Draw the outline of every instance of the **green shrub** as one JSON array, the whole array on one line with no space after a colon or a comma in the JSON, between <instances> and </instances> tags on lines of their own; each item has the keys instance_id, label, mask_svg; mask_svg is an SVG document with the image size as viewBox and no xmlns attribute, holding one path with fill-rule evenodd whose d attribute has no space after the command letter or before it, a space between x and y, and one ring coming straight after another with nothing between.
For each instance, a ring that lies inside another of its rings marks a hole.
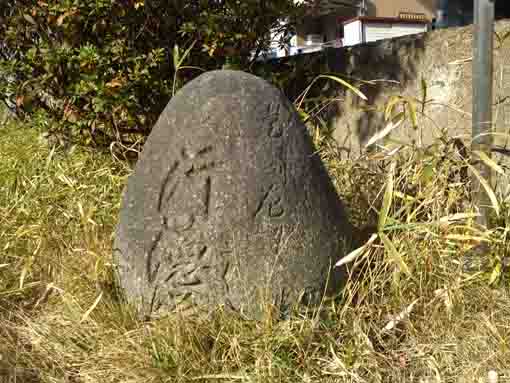
<instances>
[{"instance_id":1,"label":"green shrub","mask_svg":"<svg viewBox=\"0 0 510 383\"><path fill-rule=\"evenodd\" d=\"M11 0L7 7L0 5L0 16L4 22L0 28L0 39L14 56L0 58L0 94L14 95L16 107L21 115L32 116L43 109L48 117L47 126L65 132L66 136L79 142L105 147L114 142L125 148L142 142L176 89L205 70L220 68L228 56L248 71L253 60L250 52L264 50L268 43L267 32L270 27L276 26L280 17L295 15L298 9L291 0L264 1L240 1L136 0Z\"/></svg>"}]
</instances>

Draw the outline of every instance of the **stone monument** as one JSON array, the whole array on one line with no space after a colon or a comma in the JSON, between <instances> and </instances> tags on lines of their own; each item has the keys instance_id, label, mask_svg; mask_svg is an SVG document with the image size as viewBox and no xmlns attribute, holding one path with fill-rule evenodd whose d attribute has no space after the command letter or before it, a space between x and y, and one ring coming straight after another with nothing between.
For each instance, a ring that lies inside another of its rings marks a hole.
<instances>
[{"instance_id":1,"label":"stone monument","mask_svg":"<svg viewBox=\"0 0 510 383\"><path fill-rule=\"evenodd\" d=\"M262 303L272 303L283 311L296 302L317 304L324 295L337 291L343 279L342 272L332 267L350 248L352 230L329 177L313 147L311 140L293 105L275 88L264 80L240 71L221 70L205 73L183 87L168 104L152 131L124 191L114 248L120 283L128 299L146 316L157 316L186 305L209 308L221 305L256 318L261 314Z\"/></svg>"}]
</instances>

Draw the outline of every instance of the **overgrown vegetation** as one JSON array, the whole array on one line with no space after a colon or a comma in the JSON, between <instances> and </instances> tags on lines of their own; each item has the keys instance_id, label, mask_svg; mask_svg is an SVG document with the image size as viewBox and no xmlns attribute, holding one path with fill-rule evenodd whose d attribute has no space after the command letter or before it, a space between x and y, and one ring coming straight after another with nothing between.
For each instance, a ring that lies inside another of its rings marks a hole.
<instances>
[{"instance_id":1,"label":"overgrown vegetation","mask_svg":"<svg viewBox=\"0 0 510 383\"><path fill-rule=\"evenodd\" d=\"M249 71L255 58L267 49L271 41L268 32L271 28L280 31L283 40L289 37L288 32L292 24L281 25L279 20L298 18L304 8L290 0L258 1L121 0L61 0L55 1L7 0L0 4L0 95L4 98L7 94L15 110L51 133L58 132L68 140L97 147L107 147L113 143L118 151L123 152L132 147L139 148L166 104L179 87L205 70L218 69L226 63Z\"/></svg>"},{"instance_id":2,"label":"overgrown vegetation","mask_svg":"<svg viewBox=\"0 0 510 383\"><path fill-rule=\"evenodd\" d=\"M309 128L341 195L358 225L375 224L376 230L367 234L365 245L344 259L350 270L350 279L342 295L332 301L325 301L321 312L297 312L287 320L276 320L269 309L263 321L251 322L220 310L206 317L182 318L178 313L156 321L141 323L116 291L111 254L112 234L118 211L122 187L130 170L125 163L87 148L75 147L64 153L51 146L34 125L11 122L0 128L2 163L0 174L0 330L3 341L0 347L0 375L5 382L292 382L463 381L477 381L493 369L508 377L510 331L507 318L510 314L508 263L508 199L498 195L494 229L488 230L474 224L475 209L469 203L469 183L460 178L469 162L446 136L428 149L406 146L389 148L356 160L342 160L333 143L309 113ZM475 258L470 251L478 243L487 243L488 251L483 257Z\"/></svg>"},{"instance_id":3,"label":"overgrown vegetation","mask_svg":"<svg viewBox=\"0 0 510 383\"><path fill-rule=\"evenodd\" d=\"M166 13L146 2L87 2L10 1L17 13L1 7L2 16L9 15L9 22L0 24L0 36L7 36L18 50L3 49L15 61L1 60L0 69L12 77L0 77L1 95L14 94L17 107L27 113L25 121L0 120L0 359L0 381L33 383L172 382L433 382L479 382L492 370L509 379L510 344L509 243L510 196L492 192L493 227L489 229L475 225L476 210L470 201L471 154L444 132L430 148L394 143L387 137L397 123L419 129L420 101L396 97L381 107L389 123L370 142L381 150L356 159L343 159L319 113L331 100L314 100L310 92L295 101L354 223L360 227L361 246L341 261L349 267L349 282L340 296L324 302L321 312L297 311L287 320L275 319L269 306L263 321L248 321L220 310L205 317L182 318L178 313L152 322L140 322L117 289L111 247L123 186L131 170L127 162L116 157L116 150L102 152L96 148L112 142L136 153L147 131L173 92L199 70L190 67L214 68L224 62L226 46L240 53L244 48L235 44L246 36L221 36L224 19L239 20L227 12L216 16L209 35L204 23L170 25L177 12L207 18L207 13L193 15L205 2L186 2L185 10L165 6ZM57 145L51 131L64 129L97 144L95 149L69 144ZM481 157L506 180L505 172L495 163ZM341 79L324 76L316 80L336 82L348 87ZM472 251L481 243L487 246L482 257ZM167 37L169 42L159 55L158 46ZM244 18L253 10L238 8ZM234 65L248 65L239 56ZM174 28L183 25L182 35Z\"/></svg>"}]
</instances>

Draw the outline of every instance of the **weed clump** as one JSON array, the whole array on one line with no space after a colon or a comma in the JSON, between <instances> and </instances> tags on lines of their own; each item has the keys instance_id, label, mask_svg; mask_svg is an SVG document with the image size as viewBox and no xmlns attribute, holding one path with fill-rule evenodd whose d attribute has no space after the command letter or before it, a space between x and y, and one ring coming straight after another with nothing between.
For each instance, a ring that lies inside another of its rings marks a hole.
<instances>
[{"instance_id":1,"label":"weed clump","mask_svg":"<svg viewBox=\"0 0 510 383\"><path fill-rule=\"evenodd\" d=\"M65 155L37 140L38 132L12 122L1 128L0 152L2 163L0 178L0 380L31 382L176 382L243 381L250 382L427 381L473 381L494 370L503 378L510 361L509 340L510 297L508 287L508 198L497 194L493 228L489 230L475 224L477 210L471 205L465 171L469 163L452 140L440 140L433 146L425 149L409 146L381 150L354 160L342 159L332 142L315 132L317 146L356 225L369 228L358 249L343 260L349 269L349 282L340 296L323 302L321 311L297 310L286 320L275 319L269 306L264 320L255 323L219 309L210 315L183 318L179 313L150 322L139 321L116 289L111 245L122 189L131 168L108 155L77 147ZM480 242L488 245L479 265L472 267L470 253Z\"/></svg>"}]
</instances>

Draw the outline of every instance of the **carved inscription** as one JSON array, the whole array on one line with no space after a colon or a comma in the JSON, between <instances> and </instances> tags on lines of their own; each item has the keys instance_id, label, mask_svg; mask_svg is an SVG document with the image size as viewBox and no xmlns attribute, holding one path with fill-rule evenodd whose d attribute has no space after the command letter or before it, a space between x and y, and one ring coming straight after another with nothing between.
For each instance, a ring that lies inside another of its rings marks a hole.
<instances>
[{"instance_id":1,"label":"carved inscription","mask_svg":"<svg viewBox=\"0 0 510 383\"><path fill-rule=\"evenodd\" d=\"M153 304L157 305L163 299L167 299L167 305L178 301L184 297L192 295L196 298L206 299L213 289L216 294L227 296L229 290L226 277L230 267L230 259L233 251L230 242L221 247L207 245L208 240L191 238L183 243L179 243L170 231L166 231L163 238L152 256L160 259L163 265L157 275L157 279L152 282L157 295L153 297Z\"/></svg>"},{"instance_id":2,"label":"carved inscription","mask_svg":"<svg viewBox=\"0 0 510 383\"><path fill-rule=\"evenodd\" d=\"M263 124L263 128L267 130L268 135L272 149L270 152L274 154L270 159L265 171L272 179L272 181L259 198L259 201L255 210L254 219L263 215L270 218L281 218L286 215L284 190L287 183L287 167L285 137L285 133L292 121L292 116L287 107L282 106L281 102L273 102L263 106L262 109L264 113Z\"/></svg>"},{"instance_id":3,"label":"carved inscription","mask_svg":"<svg viewBox=\"0 0 510 383\"><path fill-rule=\"evenodd\" d=\"M278 218L283 217L285 213L285 209L283 205L283 192L281 184L271 184L260 200L254 215L256 218L262 214L267 216L271 218Z\"/></svg>"},{"instance_id":4,"label":"carved inscription","mask_svg":"<svg viewBox=\"0 0 510 383\"><path fill-rule=\"evenodd\" d=\"M282 117L281 108L281 104L273 102L266 106L265 120L268 124L269 127L268 132L269 137L278 138L282 136L285 128L285 121Z\"/></svg>"},{"instance_id":5,"label":"carved inscription","mask_svg":"<svg viewBox=\"0 0 510 383\"><path fill-rule=\"evenodd\" d=\"M213 180L212 171L223 162L215 159L213 145L208 145L195 150L181 148L179 156L169 168L162 181L157 207L162 219L162 229L153 237L146 255L146 268L148 281L153 287L152 307L156 307L164 296L171 299L192 294L197 296L206 295L212 283L217 283L216 289L229 290L224 278L229 268L228 254L232 250L215 248L209 244L204 224L208 221L211 211Z\"/></svg>"},{"instance_id":6,"label":"carved inscription","mask_svg":"<svg viewBox=\"0 0 510 383\"><path fill-rule=\"evenodd\" d=\"M163 180L158 203L158 208L159 212L164 214L173 208L177 204L172 204L172 199L175 195L179 186L187 190L194 187L196 183L196 177L202 177L198 182L201 184L200 191L202 197L200 206L197 206L193 209L195 213L206 215L209 213L210 206L211 178L208 172L221 163L210 156L213 150L212 146L207 146L197 151L189 151L184 147L180 153L180 158L173 163ZM193 221L194 217L190 217L186 221ZM184 224L189 226L191 222L184 222ZM193 211L187 214L193 214Z\"/></svg>"}]
</instances>

